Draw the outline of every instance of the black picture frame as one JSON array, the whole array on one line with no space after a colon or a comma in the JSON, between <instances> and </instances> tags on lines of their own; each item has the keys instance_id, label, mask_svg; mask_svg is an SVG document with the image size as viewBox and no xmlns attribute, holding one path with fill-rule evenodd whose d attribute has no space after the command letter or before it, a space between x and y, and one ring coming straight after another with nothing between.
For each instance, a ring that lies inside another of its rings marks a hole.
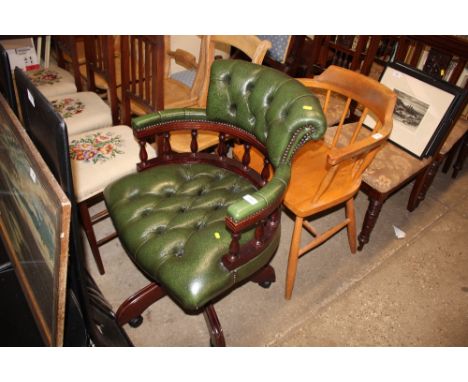
<instances>
[{"instance_id":1,"label":"black picture frame","mask_svg":"<svg viewBox=\"0 0 468 382\"><path fill-rule=\"evenodd\" d=\"M388 87L396 93L398 97L394 112L393 129L389 140L410 154L420 159L434 155L449 133L452 126L466 95L464 90L443 80L433 77L422 71L399 62L392 62L387 64L380 78L379 82ZM373 126L372 117L369 115L366 125Z\"/></svg>"}]
</instances>

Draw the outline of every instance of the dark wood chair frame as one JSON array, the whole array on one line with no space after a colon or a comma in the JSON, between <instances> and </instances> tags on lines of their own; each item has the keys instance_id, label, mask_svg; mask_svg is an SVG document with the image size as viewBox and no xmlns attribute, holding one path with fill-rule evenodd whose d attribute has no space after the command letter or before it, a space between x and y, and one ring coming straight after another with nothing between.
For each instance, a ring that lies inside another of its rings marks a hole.
<instances>
[{"instance_id":1,"label":"dark wood chair frame","mask_svg":"<svg viewBox=\"0 0 468 382\"><path fill-rule=\"evenodd\" d=\"M130 125L131 121L130 100L135 99L141 102L148 93L148 88L152 89L150 101L155 101L155 105L148 106L152 112L163 108L164 95L163 90L163 63L164 53L163 36L153 36L142 38L138 36L122 36L121 44L122 48L122 107L124 111L122 115L122 123ZM85 50L87 58L88 72L88 83L91 89L95 88L94 73L102 74L108 83L110 101L113 121L119 120L117 101L113 36L90 36L85 38ZM80 218L94 258L100 274L104 275L105 271L99 248L117 237L117 233L113 232L97 240L93 226L109 216L107 209L103 209L91 216L90 208L104 200L103 194L100 193L79 203ZM138 58L141 65L132 66L129 61L129 54L135 55L138 51L140 55ZM141 47L145 41L145 60L143 60L143 53ZM138 81L139 78L151 79L149 81ZM137 44L140 49L136 49Z\"/></svg>"},{"instance_id":2,"label":"dark wood chair frame","mask_svg":"<svg viewBox=\"0 0 468 382\"><path fill-rule=\"evenodd\" d=\"M111 109L113 125L119 124L119 108L117 96L116 69L114 45L114 36L106 35L101 36L85 36L84 39L87 75L87 86L89 91L98 92L102 90L96 87L95 76L100 75L106 81L108 89L107 90L108 103Z\"/></svg>"},{"instance_id":3,"label":"dark wood chair frame","mask_svg":"<svg viewBox=\"0 0 468 382\"><path fill-rule=\"evenodd\" d=\"M164 36L121 36L122 93L121 108L121 123L125 124L130 126L132 117L131 106L131 102L135 101L149 113L164 109Z\"/></svg>"},{"instance_id":4,"label":"dark wood chair frame","mask_svg":"<svg viewBox=\"0 0 468 382\"><path fill-rule=\"evenodd\" d=\"M361 250L369 241L371 233L374 228L384 202L394 193L409 183L415 181L407 205L407 210L411 212L415 210L424 199L437 173L439 167L447 155L439 154L445 140L467 104L468 98L468 82L465 86L464 96L459 105L459 112L453 118L444 138L440 143L430 163L405 181L386 193L380 193L363 181L360 189L367 194L369 199L369 205L364 218L361 231L358 236L359 245L357 250ZM448 81L452 84L456 84L468 61L468 42L452 36L402 36L399 41L395 56L396 61L405 62L414 67L418 64L425 47L435 51L435 57L449 58L448 63L456 56L458 60ZM435 62L430 65L426 64L424 70L433 76L442 77L446 69ZM462 156L458 162L462 164ZM408 54L411 47L412 55Z\"/></svg>"},{"instance_id":5,"label":"dark wood chair frame","mask_svg":"<svg viewBox=\"0 0 468 382\"><path fill-rule=\"evenodd\" d=\"M78 51L77 44L79 40L83 38L82 36L64 35L54 36L54 39L57 56L57 63L59 67L69 70L69 65L74 77L76 87L78 92L83 91L83 86L82 79L79 67L80 67ZM65 54L67 54L71 60L71 62L67 62L65 58Z\"/></svg>"},{"instance_id":6,"label":"dark wood chair frame","mask_svg":"<svg viewBox=\"0 0 468 382\"><path fill-rule=\"evenodd\" d=\"M232 171L239 175L244 177L259 188L265 185L270 177L270 164L266 147L252 135L234 126L225 123L205 121L174 121L160 124L135 133L141 147L140 156L141 162L137 165L138 171L165 164L185 164L206 163ZM222 263L227 269L232 270L246 263L262 252L276 231L280 229L281 199L253 217L237 223L230 218L226 217L226 226L231 233L232 238L228 252L222 257ZM167 294L156 282L152 282L123 302L117 311L116 316L117 321L121 326L128 322L133 326L140 324L142 320L141 315L148 307ZM211 344L215 346L225 346L225 341L222 329L215 311L213 301L203 308L203 312L210 334ZM192 136L190 153L176 153L171 150L170 143L170 132L178 130L190 131ZM199 130L215 131L219 133L219 143L214 153L198 152L197 134ZM266 265L247 280L257 283L261 286L267 288L275 281L275 271L270 265ZM245 145L245 153L241 162L227 156L228 151L227 136L236 138ZM257 149L266 157L261 175L249 167L250 159L250 151L252 147ZM161 151L159 157L148 160L145 144L154 140L155 134L161 142ZM255 228L254 239L241 246L239 242L242 232Z\"/></svg>"},{"instance_id":7,"label":"dark wood chair frame","mask_svg":"<svg viewBox=\"0 0 468 382\"><path fill-rule=\"evenodd\" d=\"M464 162L467 156L468 152L468 133L465 133L464 135L451 150L447 153L442 171L444 173L448 172L456 154L456 159L453 167L452 178L455 179L460 171L462 170Z\"/></svg>"}]
</instances>

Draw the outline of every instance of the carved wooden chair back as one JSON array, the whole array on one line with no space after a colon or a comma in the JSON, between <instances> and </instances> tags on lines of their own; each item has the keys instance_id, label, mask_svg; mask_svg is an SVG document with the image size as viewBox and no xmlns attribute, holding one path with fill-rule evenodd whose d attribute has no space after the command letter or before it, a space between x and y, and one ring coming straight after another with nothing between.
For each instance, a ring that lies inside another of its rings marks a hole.
<instances>
[{"instance_id":1,"label":"carved wooden chair back","mask_svg":"<svg viewBox=\"0 0 468 382\"><path fill-rule=\"evenodd\" d=\"M121 36L121 61L122 79L121 102L121 120L123 124L130 125L132 114L142 115L164 109L164 36L126 36Z\"/></svg>"},{"instance_id":2,"label":"carved wooden chair back","mask_svg":"<svg viewBox=\"0 0 468 382\"><path fill-rule=\"evenodd\" d=\"M96 36L85 36L84 40L86 60L86 68L87 86L89 91L98 92L104 89L107 93L107 100L112 112L112 120L114 125L119 124L119 111L117 93L117 87L121 85L120 65L120 53L116 50L116 46L120 40L119 36L103 35Z\"/></svg>"},{"instance_id":3,"label":"carved wooden chair back","mask_svg":"<svg viewBox=\"0 0 468 382\"><path fill-rule=\"evenodd\" d=\"M375 55L379 46L380 36L360 36L350 35L348 36L315 36L314 40L315 48L315 59L309 69L308 74L313 75L320 73L330 65L334 65L342 67L368 75Z\"/></svg>"},{"instance_id":4,"label":"carved wooden chair back","mask_svg":"<svg viewBox=\"0 0 468 382\"><path fill-rule=\"evenodd\" d=\"M57 56L57 63L59 67L69 70L74 76L77 91L83 91L83 86L82 79L87 77L80 71L80 67L85 68L85 57L83 36L63 35L54 36L56 44Z\"/></svg>"}]
</instances>

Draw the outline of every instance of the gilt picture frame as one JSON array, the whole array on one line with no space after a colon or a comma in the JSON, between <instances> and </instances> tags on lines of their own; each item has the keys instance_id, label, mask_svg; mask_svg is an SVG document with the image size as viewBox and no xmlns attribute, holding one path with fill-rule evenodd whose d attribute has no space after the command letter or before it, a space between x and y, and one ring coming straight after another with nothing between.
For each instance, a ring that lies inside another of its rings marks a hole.
<instances>
[{"instance_id":1,"label":"gilt picture frame","mask_svg":"<svg viewBox=\"0 0 468 382\"><path fill-rule=\"evenodd\" d=\"M0 96L0 233L15 272L45 344L49 346L63 346L66 288L68 257L68 246L71 210L71 204L4 98Z\"/></svg>"},{"instance_id":2,"label":"gilt picture frame","mask_svg":"<svg viewBox=\"0 0 468 382\"><path fill-rule=\"evenodd\" d=\"M448 134L459 106L463 90L442 80L434 78L419 70L397 62L387 64L379 81L397 94L397 101L393 115L393 128L389 140L406 151L420 159L434 154L439 144ZM374 119L369 115L364 122L366 126L374 126Z\"/></svg>"}]
</instances>

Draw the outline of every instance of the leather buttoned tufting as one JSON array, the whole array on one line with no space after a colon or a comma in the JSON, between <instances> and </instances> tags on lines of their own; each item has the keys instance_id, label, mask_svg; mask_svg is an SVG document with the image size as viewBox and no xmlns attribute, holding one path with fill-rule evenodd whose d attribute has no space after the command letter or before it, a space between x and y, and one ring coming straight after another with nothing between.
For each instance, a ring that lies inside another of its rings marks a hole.
<instances>
[{"instance_id":1,"label":"leather buttoned tufting","mask_svg":"<svg viewBox=\"0 0 468 382\"><path fill-rule=\"evenodd\" d=\"M132 174L109 186L105 191L106 202L122 243L143 271L150 277L166 286L167 291L187 309L195 309L209 301L221 289L228 289L234 282L232 273L225 269L221 262L221 257L226 254L231 238L225 226L226 209L235 201L241 199L243 195L253 193L257 190L250 182L227 170L204 164L194 165L164 165L136 174ZM242 235L242 243L253 238L253 231ZM272 255L266 251L265 262Z\"/></svg>"},{"instance_id":2,"label":"leather buttoned tufting","mask_svg":"<svg viewBox=\"0 0 468 382\"><path fill-rule=\"evenodd\" d=\"M310 136L306 139L317 139L322 136L326 128L323 114L318 99L301 84L295 80L281 72L272 70L265 71L260 65L254 71L250 63L233 60L224 60L223 65L213 65L211 72L207 106L206 110L208 119L230 123L240 127L253 134L263 143L267 146L271 162L275 167L282 163L288 162L294 153L288 151L288 144L299 145L305 134ZM306 131L305 127L298 133L298 125L309 126L315 127Z\"/></svg>"}]
</instances>

